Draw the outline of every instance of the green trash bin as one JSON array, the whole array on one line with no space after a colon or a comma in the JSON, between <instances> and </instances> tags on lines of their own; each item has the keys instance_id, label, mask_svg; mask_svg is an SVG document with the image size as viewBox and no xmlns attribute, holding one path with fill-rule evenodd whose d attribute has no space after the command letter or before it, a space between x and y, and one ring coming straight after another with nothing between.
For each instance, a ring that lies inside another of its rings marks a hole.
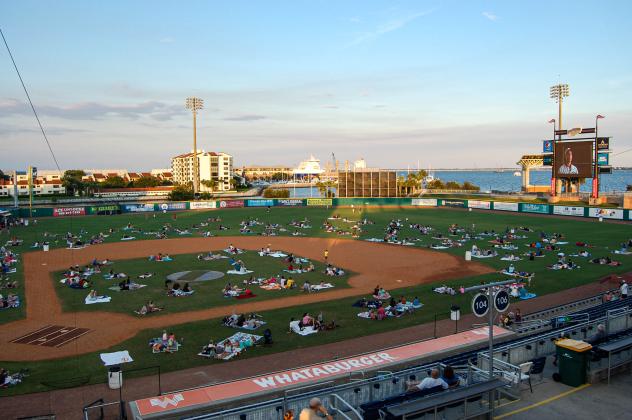
<instances>
[{"instance_id":1,"label":"green trash bin","mask_svg":"<svg viewBox=\"0 0 632 420\"><path fill-rule=\"evenodd\" d=\"M586 374L589 357L592 346L587 342L570 339L564 339L556 341L557 359L561 382L569 386L577 387L586 383Z\"/></svg>"}]
</instances>

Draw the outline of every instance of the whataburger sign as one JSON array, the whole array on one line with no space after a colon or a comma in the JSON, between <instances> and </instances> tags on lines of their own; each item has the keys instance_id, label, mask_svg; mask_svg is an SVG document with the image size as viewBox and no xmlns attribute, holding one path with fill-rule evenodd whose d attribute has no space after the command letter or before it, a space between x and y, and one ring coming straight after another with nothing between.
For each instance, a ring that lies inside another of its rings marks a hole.
<instances>
[{"instance_id":1,"label":"whataburger sign","mask_svg":"<svg viewBox=\"0 0 632 420\"><path fill-rule=\"evenodd\" d=\"M235 399L283 389L301 384L334 379L352 372L369 370L402 363L430 355L485 341L489 335L486 326L461 333L435 339L393 348L382 351L311 366L235 381L136 401L131 404L137 411L140 416L147 416L164 415L176 410L200 408L221 401ZM511 332L499 327L494 327L494 336L506 335Z\"/></svg>"}]
</instances>

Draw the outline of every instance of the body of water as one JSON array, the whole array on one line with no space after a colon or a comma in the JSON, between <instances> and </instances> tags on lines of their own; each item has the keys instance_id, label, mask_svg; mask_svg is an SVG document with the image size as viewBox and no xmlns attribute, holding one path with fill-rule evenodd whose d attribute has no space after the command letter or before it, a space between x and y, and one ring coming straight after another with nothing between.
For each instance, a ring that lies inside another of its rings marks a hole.
<instances>
[{"instance_id":1,"label":"body of water","mask_svg":"<svg viewBox=\"0 0 632 420\"><path fill-rule=\"evenodd\" d=\"M499 172L489 171L433 171L434 176L437 177L444 182L453 181L460 183L467 181L480 187L482 191L491 191L520 192L522 179L520 176L514 176L512 171ZM614 170L612 174L604 174L600 176L600 180L601 184L600 191L604 192L625 191L628 184L632 184L632 170ZM316 187L302 187L298 188L290 188L290 196L299 198L312 197L320 197L321 195ZM533 185L550 185L550 171L538 170L530 173L530 183ZM589 179L581 187L582 192L591 192L591 180ZM406 172L402 172L398 174L406 177Z\"/></svg>"}]
</instances>

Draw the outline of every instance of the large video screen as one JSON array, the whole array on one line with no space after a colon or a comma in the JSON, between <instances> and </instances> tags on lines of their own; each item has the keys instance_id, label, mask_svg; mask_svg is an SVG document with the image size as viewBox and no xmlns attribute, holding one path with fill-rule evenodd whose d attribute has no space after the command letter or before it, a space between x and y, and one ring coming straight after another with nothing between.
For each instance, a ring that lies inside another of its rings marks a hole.
<instances>
[{"instance_id":1,"label":"large video screen","mask_svg":"<svg viewBox=\"0 0 632 420\"><path fill-rule=\"evenodd\" d=\"M593 142L589 141L581 141L577 142L556 142L555 147L553 167L555 177L562 178L592 178L593 148Z\"/></svg>"}]
</instances>

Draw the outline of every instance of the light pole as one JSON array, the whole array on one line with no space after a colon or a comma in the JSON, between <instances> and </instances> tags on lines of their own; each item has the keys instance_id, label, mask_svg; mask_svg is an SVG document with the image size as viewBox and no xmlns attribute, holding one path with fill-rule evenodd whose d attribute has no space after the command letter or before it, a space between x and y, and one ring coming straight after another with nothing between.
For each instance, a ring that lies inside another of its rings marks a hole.
<instances>
[{"instance_id":1,"label":"light pole","mask_svg":"<svg viewBox=\"0 0 632 420\"><path fill-rule=\"evenodd\" d=\"M558 105L558 130L562 130L562 104L564 99L570 95L570 90L568 84L558 84L550 87L550 97L555 100Z\"/></svg>"},{"instance_id":2,"label":"light pole","mask_svg":"<svg viewBox=\"0 0 632 420\"><path fill-rule=\"evenodd\" d=\"M196 119L197 111L203 109L203 99L195 97L188 97L186 100L186 108L192 111L193 117L193 151L194 155L193 162L193 191L196 195L199 191L199 174L197 145L196 138Z\"/></svg>"}]
</instances>

